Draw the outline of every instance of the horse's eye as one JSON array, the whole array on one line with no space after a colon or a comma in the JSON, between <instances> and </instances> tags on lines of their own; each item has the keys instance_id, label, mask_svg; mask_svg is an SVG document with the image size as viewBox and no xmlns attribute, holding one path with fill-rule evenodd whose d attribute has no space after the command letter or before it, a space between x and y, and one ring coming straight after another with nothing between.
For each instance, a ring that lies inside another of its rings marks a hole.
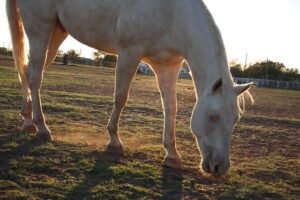
<instances>
[{"instance_id":1,"label":"horse's eye","mask_svg":"<svg viewBox=\"0 0 300 200\"><path fill-rule=\"evenodd\" d=\"M212 121L214 123L219 123L220 119L220 116L218 115L212 115L209 117L210 121Z\"/></svg>"}]
</instances>

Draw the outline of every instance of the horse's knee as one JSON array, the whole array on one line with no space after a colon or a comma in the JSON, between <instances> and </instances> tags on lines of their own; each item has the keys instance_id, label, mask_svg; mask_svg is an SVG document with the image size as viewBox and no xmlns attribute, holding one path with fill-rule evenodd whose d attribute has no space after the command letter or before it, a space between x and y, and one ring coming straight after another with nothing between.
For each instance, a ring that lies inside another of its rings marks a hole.
<instances>
[{"instance_id":1,"label":"horse's knee","mask_svg":"<svg viewBox=\"0 0 300 200\"><path fill-rule=\"evenodd\" d=\"M37 73L32 73L28 75L28 81L29 87L31 90L40 89L41 85L42 75Z\"/></svg>"}]
</instances>

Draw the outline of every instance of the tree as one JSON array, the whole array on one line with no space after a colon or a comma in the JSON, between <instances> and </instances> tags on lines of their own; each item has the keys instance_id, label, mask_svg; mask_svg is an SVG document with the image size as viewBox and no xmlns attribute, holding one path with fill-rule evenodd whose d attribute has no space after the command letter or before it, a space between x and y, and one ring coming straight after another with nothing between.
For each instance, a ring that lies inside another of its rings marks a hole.
<instances>
[{"instance_id":1,"label":"tree","mask_svg":"<svg viewBox=\"0 0 300 200\"><path fill-rule=\"evenodd\" d=\"M232 60L229 64L231 73L233 77L244 77L244 73L242 69L241 64L236 61L238 60Z\"/></svg>"},{"instance_id":2,"label":"tree","mask_svg":"<svg viewBox=\"0 0 300 200\"><path fill-rule=\"evenodd\" d=\"M64 54L63 50L58 50L56 57L59 58L63 58Z\"/></svg>"},{"instance_id":3,"label":"tree","mask_svg":"<svg viewBox=\"0 0 300 200\"><path fill-rule=\"evenodd\" d=\"M94 60L100 62L104 59L105 55L104 53L100 51L95 51L97 52L93 52L93 56Z\"/></svg>"},{"instance_id":4,"label":"tree","mask_svg":"<svg viewBox=\"0 0 300 200\"><path fill-rule=\"evenodd\" d=\"M300 75L299 70L295 68L296 69L292 68L286 68L283 73L283 77L282 75L283 80L288 81L296 81L300 82Z\"/></svg>"},{"instance_id":5,"label":"tree","mask_svg":"<svg viewBox=\"0 0 300 200\"><path fill-rule=\"evenodd\" d=\"M245 71L245 73L246 77L253 78L269 79L273 80L277 80L281 79L283 71L287 68L285 66L283 63L275 62L269 60L265 60L267 61L258 62L248 67Z\"/></svg>"},{"instance_id":6,"label":"tree","mask_svg":"<svg viewBox=\"0 0 300 200\"><path fill-rule=\"evenodd\" d=\"M299 81L300 79L300 75L298 69L288 68L282 63L278 62L274 62L269 60L265 60L267 61L258 62L252 65L248 68L245 71L245 73L246 77L253 78L269 79L274 80L295 81Z\"/></svg>"},{"instance_id":7,"label":"tree","mask_svg":"<svg viewBox=\"0 0 300 200\"><path fill-rule=\"evenodd\" d=\"M118 59L116 55L106 55L103 60L102 62L103 66L110 67L115 67L117 62L117 58Z\"/></svg>"},{"instance_id":8,"label":"tree","mask_svg":"<svg viewBox=\"0 0 300 200\"><path fill-rule=\"evenodd\" d=\"M67 51L68 52L64 54L63 61L64 65L68 65L70 60L71 61L74 63L76 60L77 59L78 59L80 55L80 53L79 53L75 50L73 49L71 49Z\"/></svg>"},{"instance_id":9,"label":"tree","mask_svg":"<svg viewBox=\"0 0 300 200\"><path fill-rule=\"evenodd\" d=\"M65 55L69 56L67 57L70 58L75 59L79 57L80 55L80 53L73 49L70 49L70 51L69 49Z\"/></svg>"},{"instance_id":10,"label":"tree","mask_svg":"<svg viewBox=\"0 0 300 200\"><path fill-rule=\"evenodd\" d=\"M11 56L12 56L12 51L4 47L0 47L0 55Z\"/></svg>"},{"instance_id":11,"label":"tree","mask_svg":"<svg viewBox=\"0 0 300 200\"><path fill-rule=\"evenodd\" d=\"M107 55L104 57L104 61L109 62L117 62L117 56L115 55Z\"/></svg>"},{"instance_id":12,"label":"tree","mask_svg":"<svg viewBox=\"0 0 300 200\"><path fill-rule=\"evenodd\" d=\"M268 60L263 61L254 63L255 64L250 64L250 66L244 70L242 69L241 64L236 61L238 60L233 60L229 63L231 74L235 77L246 77L250 78L267 79L273 80L292 81L300 81L300 76L299 71L298 69L288 68L282 63L278 62L275 62Z\"/></svg>"}]
</instances>

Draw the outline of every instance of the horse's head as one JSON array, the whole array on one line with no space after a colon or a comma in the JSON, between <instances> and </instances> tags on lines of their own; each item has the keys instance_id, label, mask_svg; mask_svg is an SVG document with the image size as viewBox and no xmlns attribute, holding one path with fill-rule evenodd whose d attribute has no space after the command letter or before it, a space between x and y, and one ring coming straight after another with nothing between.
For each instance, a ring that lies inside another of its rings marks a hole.
<instances>
[{"instance_id":1,"label":"horse's head","mask_svg":"<svg viewBox=\"0 0 300 200\"><path fill-rule=\"evenodd\" d=\"M191 124L192 131L196 138L202 157L201 167L204 172L219 176L226 173L230 165L230 157L229 159L230 152L231 136L234 127L240 117L241 108L240 107L240 100L243 99L243 95L249 88L251 84L233 86L225 85L221 79L220 79L204 92L196 104L192 115Z\"/></svg>"}]
</instances>

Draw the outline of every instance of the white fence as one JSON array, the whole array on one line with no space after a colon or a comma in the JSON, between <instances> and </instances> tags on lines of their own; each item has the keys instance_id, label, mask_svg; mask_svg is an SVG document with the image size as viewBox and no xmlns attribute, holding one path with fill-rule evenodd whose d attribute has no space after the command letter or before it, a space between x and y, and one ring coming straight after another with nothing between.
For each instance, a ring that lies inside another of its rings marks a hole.
<instances>
[{"instance_id":1,"label":"white fence","mask_svg":"<svg viewBox=\"0 0 300 200\"><path fill-rule=\"evenodd\" d=\"M240 84L242 83L246 83L253 82L259 87L279 88L283 89L287 89L300 90L300 82L284 81L280 81L264 79L247 78L243 78L235 77L234 80L235 82Z\"/></svg>"},{"instance_id":2,"label":"white fence","mask_svg":"<svg viewBox=\"0 0 300 200\"><path fill-rule=\"evenodd\" d=\"M281 81L264 79L246 78L244 78L234 77L234 81L239 84L253 82L259 87L275 88L288 89L296 90L300 90L300 82L292 81ZM151 69L148 65L142 64L141 64L139 68L139 72L146 75L154 75L153 71ZM182 71L179 75L179 78L186 79L191 79L190 73Z\"/></svg>"}]
</instances>

